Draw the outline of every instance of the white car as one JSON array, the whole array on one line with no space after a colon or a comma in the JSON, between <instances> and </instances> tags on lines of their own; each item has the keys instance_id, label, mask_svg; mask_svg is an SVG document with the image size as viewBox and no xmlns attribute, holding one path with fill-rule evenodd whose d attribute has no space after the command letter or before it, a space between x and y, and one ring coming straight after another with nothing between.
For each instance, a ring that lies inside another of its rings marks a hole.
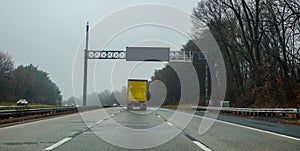
<instances>
[{"instance_id":1,"label":"white car","mask_svg":"<svg viewBox=\"0 0 300 151\"><path fill-rule=\"evenodd\" d=\"M27 106L28 105L28 101L25 99L21 99L17 101L17 106Z\"/></svg>"},{"instance_id":2,"label":"white car","mask_svg":"<svg viewBox=\"0 0 300 151\"><path fill-rule=\"evenodd\" d=\"M113 107L115 107L119 106L119 105L115 103L114 102Z\"/></svg>"}]
</instances>

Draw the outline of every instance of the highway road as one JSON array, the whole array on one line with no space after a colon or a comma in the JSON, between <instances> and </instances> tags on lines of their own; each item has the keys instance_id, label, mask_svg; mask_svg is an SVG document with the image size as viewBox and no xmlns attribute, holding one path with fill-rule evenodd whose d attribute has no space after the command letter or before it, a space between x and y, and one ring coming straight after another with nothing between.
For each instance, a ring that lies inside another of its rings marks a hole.
<instances>
[{"instance_id":1,"label":"highway road","mask_svg":"<svg viewBox=\"0 0 300 151\"><path fill-rule=\"evenodd\" d=\"M221 115L210 127L208 122L203 121L215 121L209 118L203 117L203 112L198 112L193 116L189 111L175 112L175 110L165 109L158 109L152 108L146 111L128 111L121 107L116 107L83 112L64 116L0 128L0 150L6 151L15 150L65 150L69 151L78 150L102 150L106 151L139 149L152 150L220 150L299 150L300 142L300 126L286 125L276 123ZM199 126L202 121L202 126L206 124L210 128L199 134Z\"/></svg>"}]
</instances>

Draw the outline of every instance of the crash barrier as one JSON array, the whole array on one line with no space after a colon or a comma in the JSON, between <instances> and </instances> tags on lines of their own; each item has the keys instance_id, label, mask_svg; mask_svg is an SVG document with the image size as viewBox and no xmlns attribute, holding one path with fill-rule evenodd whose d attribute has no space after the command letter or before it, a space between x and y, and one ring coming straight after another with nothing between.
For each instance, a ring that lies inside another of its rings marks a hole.
<instances>
[{"instance_id":1,"label":"crash barrier","mask_svg":"<svg viewBox=\"0 0 300 151\"><path fill-rule=\"evenodd\" d=\"M77 107L78 111L81 112L92 110L93 110L101 108L106 108L106 106L103 106L103 107L95 105L96 106L89 106Z\"/></svg>"},{"instance_id":2,"label":"crash barrier","mask_svg":"<svg viewBox=\"0 0 300 151\"><path fill-rule=\"evenodd\" d=\"M75 107L66 107L64 108L46 108L30 109L26 109L8 110L0 110L0 119L15 118L32 115L45 115L43 114L51 115L55 115L69 113L76 112L79 110Z\"/></svg>"},{"instance_id":3,"label":"crash barrier","mask_svg":"<svg viewBox=\"0 0 300 151\"><path fill-rule=\"evenodd\" d=\"M243 108L225 107L216 107L198 106L191 106L192 109L210 111L219 111L222 113L226 113L235 115L248 116L271 117L286 118L295 118L299 119L299 108Z\"/></svg>"},{"instance_id":4,"label":"crash barrier","mask_svg":"<svg viewBox=\"0 0 300 151\"><path fill-rule=\"evenodd\" d=\"M0 110L0 119L15 118L27 116L32 115L45 115L47 116L56 115L70 113L81 112L98 109L101 108L106 108L96 105L95 106L91 106L73 107L68 107L50 108L44 108L30 109L26 109L22 108L14 110ZM109 107L111 107L110 105Z\"/></svg>"}]
</instances>

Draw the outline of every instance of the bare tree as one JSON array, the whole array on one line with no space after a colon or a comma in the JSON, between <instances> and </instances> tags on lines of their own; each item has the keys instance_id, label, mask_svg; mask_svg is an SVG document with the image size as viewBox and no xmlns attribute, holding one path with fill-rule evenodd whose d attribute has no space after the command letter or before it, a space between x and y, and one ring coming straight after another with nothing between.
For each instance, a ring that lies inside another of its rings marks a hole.
<instances>
[{"instance_id":1,"label":"bare tree","mask_svg":"<svg viewBox=\"0 0 300 151\"><path fill-rule=\"evenodd\" d=\"M0 52L0 101L6 101L7 97L10 95L9 92L9 81L10 75L13 69L14 65L14 63L11 56L9 54L2 52Z\"/></svg>"},{"instance_id":2,"label":"bare tree","mask_svg":"<svg viewBox=\"0 0 300 151\"><path fill-rule=\"evenodd\" d=\"M1 80L3 78L7 78L7 77L9 74L13 69L14 63L11 56L9 54L2 52L0 52L0 76Z\"/></svg>"},{"instance_id":3,"label":"bare tree","mask_svg":"<svg viewBox=\"0 0 300 151\"><path fill-rule=\"evenodd\" d=\"M227 89L227 96L232 96L231 99L234 99L236 104L245 106L254 105L259 105L268 106L294 104L293 100L297 99L300 87L299 81L300 53L300 40L299 36L300 20L299 22L300 10L299 4L294 0L276 0L272 1L264 0L256 0L252 1L246 0L209 0L199 2L198 6L194 9L193 15L194 31L194 39L198 38L201 29L208 28L214 36L220 47L223 54L226 65L229 83ZM238 103L239 98L243 100L243 103Z\"/></svg>"}]
</instances>

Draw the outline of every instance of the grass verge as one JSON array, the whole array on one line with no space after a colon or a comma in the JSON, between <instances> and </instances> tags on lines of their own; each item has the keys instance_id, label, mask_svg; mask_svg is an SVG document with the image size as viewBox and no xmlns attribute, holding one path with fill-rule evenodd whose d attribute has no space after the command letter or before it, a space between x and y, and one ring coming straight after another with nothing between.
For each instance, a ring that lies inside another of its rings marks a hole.
<instances>
[{"instance_id":1,"label":"grass verge","mask_svg":"<svg viewBox=\"0 0 300 151\"><path fill-rule=\"evenodd\" d=\"M30 109L45 108L61 108L65 106L59 106L45 105L30 105L28 106L4 106L0 107L0 110L11 110L26 109Z\"/></svg>"},{"instance_id":2,"label":"grass verge","mask_svg":"<svg viewBox=\"0 0 300 151\"><path fill-rule=\"evenodd\" d=\"M286 124L299 125L300 125L300 120L298 119L294 119L296 120L283 120L282 123Z\"/></svg>"},{"instance_id":3,"label":"grass verge","mask_svg":"<svg viewBox=\"0 0 300 151\"><path fill-rule=\"evenodd\" d=\"M181 105L165 105L161 107L164 108L177 109L178 108L179 109L183 109L187 110L191 109L191 104L185 104Z\"/></svg>"}]
</instances>

